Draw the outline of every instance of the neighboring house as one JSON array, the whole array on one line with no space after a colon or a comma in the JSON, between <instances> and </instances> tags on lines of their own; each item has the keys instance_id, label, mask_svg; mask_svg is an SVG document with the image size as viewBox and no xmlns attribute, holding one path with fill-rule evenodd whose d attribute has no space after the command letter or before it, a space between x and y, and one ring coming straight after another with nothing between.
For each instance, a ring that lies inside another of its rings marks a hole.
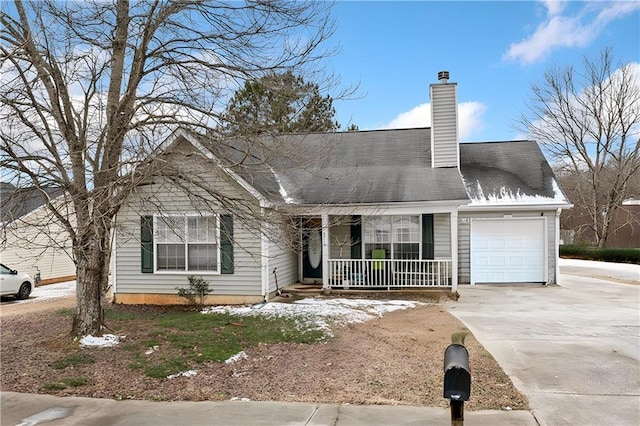
<instances>
[{"instance_id":1,"label":"neighboring house","mask_svg":"<svg viewBox=\"0 0 640 426\"><path fill-rule=\"evenodd\" d=\"M186 285L188 275L199 275L210 282L213 290L209 303L249 303L268 299L276 292L275 268L279 287L297 282L322 284L325 289L362 288L375 289L458 288L459 284L496 283L557 283L558 271L559 216L562 209L571 207L536 142L526 141L458 144L457 115L457 84L447 82L448 72L439 84L431 84L432 128L295 135L285 136L310 159L305 167L293 167L285 160L273 159L259 171L216 167L200 168L191 153L215 158L202 138L179 131L160 147L171 162L189 161L190 170L203 176L230 197L244 199L257 210L281 206L299 226L299 251L267 229L257 230L221 204L219 210L203 214L195 198L165 181L155 181L140 187L118 214L115 246L113 292L117 303L179 303L176 287Z\"/></svg>"},{"instance_id":2,"label":"neighboring house","mask_svg":"<svg viewBox=\"0 0 640 426\"><path fill-rule=\"evenodd\" d=\"M640 199L637 195L632 197L622 202L620 207L612 219L610 226L611 232L604 245L605 248L640 248ZM561 232L565 237L563 243L568 245L577 244L589 244L594 245L596 240L595 235L591 226L591 218L582 207L577 205L569 212L564 212L561 218Z\"/></svg>"},{"instance_id":3,"label":"neighboring house","mask_svg":"<svg viewBox=\"0 0 640 426\"><path fill-rule=\"evenodd\" d=\"M72 255L72 245L68 234L59 224L52 220L51 215L47 212L45 204L50 200L57 202L64 200L64 192L59 188L45 188L41 190L34 188L17 188L12 184L2 182L0 187L1 215L0 262L13 269L30 274L34 278L39 277L39 284L43 284L67 281L75 279L76 270Z\"/></svg>"}]
</instances>

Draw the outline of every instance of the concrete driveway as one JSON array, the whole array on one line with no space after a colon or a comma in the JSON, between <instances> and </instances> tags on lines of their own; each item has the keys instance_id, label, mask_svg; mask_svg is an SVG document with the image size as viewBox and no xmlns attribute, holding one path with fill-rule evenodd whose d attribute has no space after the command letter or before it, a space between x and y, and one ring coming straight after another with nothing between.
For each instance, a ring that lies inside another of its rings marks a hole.
<instances>
[{"instance_id":1,"label":"concrete driveway","mask_svg":"<svg viewBox=\"0 0 640 426\"><path fill-rule=\"evenodd\" d=\"M516 387L528 396L535 417L541 425L640 425L640 285L626 284L600 279L562 274L559 286L523 285L492 285L463 286L459 289L461 296L457 302L448 302L448 310L465 324L511 377ZM608 271L615 277L615 271Z\"/></svg>"}]
</instances>

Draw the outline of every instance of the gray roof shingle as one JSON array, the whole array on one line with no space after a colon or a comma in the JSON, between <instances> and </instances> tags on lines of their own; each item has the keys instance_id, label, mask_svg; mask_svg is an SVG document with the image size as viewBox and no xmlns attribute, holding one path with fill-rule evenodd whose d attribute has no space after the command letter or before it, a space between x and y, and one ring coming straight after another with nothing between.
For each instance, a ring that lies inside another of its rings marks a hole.
<instances>
[{"instance_id":1,"label":"gray roof shingle","mask_svg":"<svg viewBox=\"0 0 640 426\"><path fill-rule=\"evenodd\" d=\"M468 194L474 204L489 204L493 203L514 204L568 203L566 197L558 186L553 172L537 143L533 141L511 141L505 142L464 143L460 145L461 157L461 171Z\"/></svg>"},{"instance_id":2,"label":"gray roof shingle","mask_svg":"<svg viewBox=\"0 0 640 426\"><path fill-rule=\"evenodd\" d=\"M60 188L54 187L46 187L42 190L33 187L21 188L16 188L12 183L0 182L0 222L4 223L8 223L21 217L31 212L46 203L47 198L52 199L57 197L65 192Z\"/></svg>"},{"instance_id":3,"label":"gray roof shingle","mask_svg":"<svg viewBox=\"0 0 640 426\"><path fill-rule=\"evenodd\" d=\"M322 133L287 136L288 142L303 152L305 166L298 167L293 163L299 160L290 160L274 157L269 163L275 178L286 194L290 203L307 205L328 204L366 204L468 200L461 176L455 168L432 169L430 155L430 130L426 128L415 129ZM264 174L258 177L255 172L246 179L261 188L268 188L272 196L275 188L274 182Z\"/></svg>"},{"instance_id":4,"label":"gray roof shingle","mask_svg":"<svg viewBox=\"0 0 640 426\"><path fill-rule=\"evenodd\" d=\"M255 145L247 141L231 141L223 152L213 150L218 157L237 162L231 168L272 202L305 205L336 204L372 204L449 201L476 204L532 204L569 203L557 185L554 174L537 144L531 141L460 143L461 168L431 168L430 128L407 129L301 134L280 136L266 154L264 140Z\"/></svg>"}]
</instances>

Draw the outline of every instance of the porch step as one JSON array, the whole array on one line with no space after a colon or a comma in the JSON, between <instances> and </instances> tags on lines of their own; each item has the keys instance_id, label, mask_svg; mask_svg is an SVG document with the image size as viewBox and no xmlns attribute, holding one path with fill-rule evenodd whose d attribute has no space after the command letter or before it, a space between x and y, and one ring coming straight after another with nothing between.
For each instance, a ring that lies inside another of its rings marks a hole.
<instances>
[{"instance_id":1,"label":"porch step","mask_svg":"<svg viewBox=\"0 0 640 426\"><path fill-rule=\"evenodd\" d=\"M282 293L287 293L301 295L318 295L322 294L322 290L323 288L322 284L307 284L297 283L288 286L282 289Z\"/></svg>"}]
</instances>

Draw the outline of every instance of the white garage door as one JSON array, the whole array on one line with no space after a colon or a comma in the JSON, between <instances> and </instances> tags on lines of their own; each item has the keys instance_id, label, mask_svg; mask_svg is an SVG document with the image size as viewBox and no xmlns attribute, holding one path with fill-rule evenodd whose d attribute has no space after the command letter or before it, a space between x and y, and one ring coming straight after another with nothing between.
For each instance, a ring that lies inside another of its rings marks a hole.
<instances>
[{"instance_id":1,"label":"white garage door","mask_svg":"<svg viewBox=\"0 0 640 426\"><path fill-rule=\"evenodd\" d=\"M471 283L477 283L546 282L545 276L545 219L541 218L530 219L473 220L472 224L471 247Z\"/></svg>"}]
</instances>

